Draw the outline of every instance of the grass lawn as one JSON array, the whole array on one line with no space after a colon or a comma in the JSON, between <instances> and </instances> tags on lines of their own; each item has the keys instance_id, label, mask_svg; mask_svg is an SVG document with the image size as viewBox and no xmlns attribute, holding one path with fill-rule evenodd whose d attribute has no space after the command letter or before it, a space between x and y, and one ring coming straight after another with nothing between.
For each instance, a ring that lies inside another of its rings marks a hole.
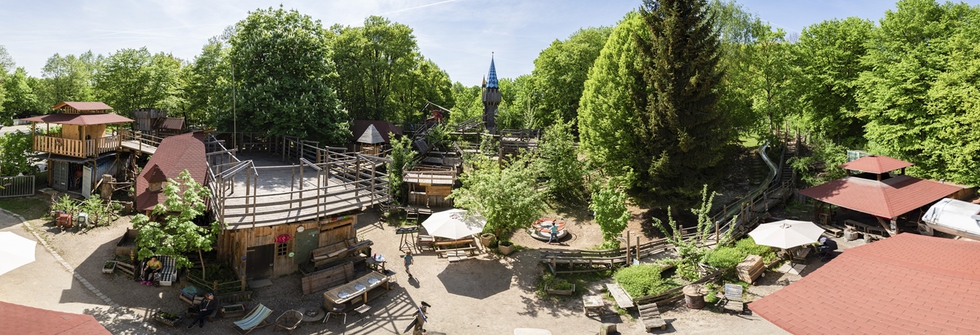
<instances>
[{"instance_id":1,"label":"grass lawn","mask_svg":"<svg viewBox=\"0 0 980 335\"><path fill-rule=\"evenodd\" d=\"M751 136L751 137L740 138L741 142L742 142L744 147L747 148L751 149L759 147L760 143L759 142L759 138L755 136Z\"/></svg>"},{"instance_id":2,"label":"grass lawn","mask_svg":"<svg viewBox=\"0 0 980 335\"><path fill-rule=\"evenodd\" d=\"M50 201L36 196L30 197L0 198L0 207L11 212L21 215L26 220L32 220L41 218L49 212L50 208Z\"/></svg>"}]
</instances>

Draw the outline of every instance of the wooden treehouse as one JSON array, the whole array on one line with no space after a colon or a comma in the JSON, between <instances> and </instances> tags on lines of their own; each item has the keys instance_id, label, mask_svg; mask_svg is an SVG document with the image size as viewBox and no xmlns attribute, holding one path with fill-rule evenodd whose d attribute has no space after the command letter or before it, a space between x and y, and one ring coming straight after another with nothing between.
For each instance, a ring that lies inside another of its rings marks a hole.
<instances>
[{"instance_id":1,"label":"wooden treehouse","mask_svg":"<svg viewBox=\"0 0 980 335\"><path fill-rule=\"evenodd\" d=\"M212 192L211 204L216 219L227 224L219 239L218 256L227 261L244 276L251 279L276 277L293 273L311 264L326 266L349 255L340 251L370 245L369 241L357 241L355 225L357 214L371 206L389 201L390 197L386 172L378 170L387 160L376 156L348 152L343 148L322 148L313 143L292 137L273 137L241 136L241 147L250 149L248 153L226 148L223 141L212 136L206 143L207 149L208 175Z\"/></svg>"},{"instance_id":2,"label":"wooden treehouse","mask_svg":"<svg viewBox=\"0 0 980 335\"><path fill-rule=\"evenodd\" d=\"M35 151L47 154L48 168L48 183L53 189L89 196L97 179L104 174L125 174L127 165L132 164L132 156L140 153L153 154L159 139L143 136L138 132L133 132L126 129L133 120L110 112L113 108L101 102L62 102L51 108L61 112L24 119L32 123L33 147ZM39 130L38 123L42 123L44 128ZM114 131L109 132L111 126L117 127Z\"/></svg>"},{"instance_id":3,"label":"wooden treehouse","mask_svg":"<svg viewBox=\"0 0 980 335\"><path fill-rule=\"evenodd\" d=\"M455 167L451 166L417 165L412 170L404 172L403 181L408 187L408 204L416 206L435 206L439 207L452 206L452 201L446 198L450 194L458 175L458 171Z\"/></svg>"}]
</instances>

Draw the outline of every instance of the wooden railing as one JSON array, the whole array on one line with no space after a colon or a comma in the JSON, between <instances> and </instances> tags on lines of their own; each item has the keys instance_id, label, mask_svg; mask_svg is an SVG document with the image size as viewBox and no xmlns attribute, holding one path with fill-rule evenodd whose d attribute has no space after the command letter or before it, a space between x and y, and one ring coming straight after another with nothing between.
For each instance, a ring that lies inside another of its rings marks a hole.
<instances>
[{"instance_id":1,"label":"wooden railing","mask_svg":"<svg viewBox=\"0 0 980 335\"><path fill-rule=\"evenodd\" d=\"M60 155L83 158L98 156L100 154L118 150L121 144L120 136L110 136L85 140L68 139L55 136L36 135L34 138L34 143L33 147L35 151L44 152Z\"/></svg>"}]
</instances>

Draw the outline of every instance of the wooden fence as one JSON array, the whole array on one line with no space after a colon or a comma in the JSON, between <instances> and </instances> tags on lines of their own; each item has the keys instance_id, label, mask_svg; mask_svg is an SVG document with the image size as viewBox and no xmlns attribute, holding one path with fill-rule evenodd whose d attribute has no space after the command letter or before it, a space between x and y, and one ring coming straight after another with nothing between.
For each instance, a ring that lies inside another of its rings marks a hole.
<instances>
[{"instance_id":1,"label":"wooden fence","mask_svg":"<svg viewBox=\"0 0 980 335\"><path fill-rule=\"evenodd\" d=\"M31 175L26 176L0 177L0 198L9 197L23 197L35 194L35 176Z\"/></svg>"},{"instance_id":2,"label":"wooden fence","mask_svg":"<svg viewBox=\"0 0 980 335\"><path fill-rule=\"evenodd\" d=\"M241 292L247 290L247 285L244 278L237 280L226 282L220 282L216 280L208 281L188 273L186 277L189 283L190 283L197 287L208 290L217 295L232 292Z\"/></svg>"}]
</instances>

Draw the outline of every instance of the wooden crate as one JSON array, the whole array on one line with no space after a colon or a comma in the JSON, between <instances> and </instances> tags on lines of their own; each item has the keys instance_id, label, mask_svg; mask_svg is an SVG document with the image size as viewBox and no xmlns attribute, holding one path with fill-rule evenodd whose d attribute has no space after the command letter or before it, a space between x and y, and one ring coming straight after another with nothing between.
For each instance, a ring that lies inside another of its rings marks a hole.
<instances>
[{"instance_id":1,"label":"wooden crate","mask_svg":"<svg viewBox=\"0 0 980 335\"><path fill-rule=\"evenodd\" d=\"M752 283L759 276L764 272L765 268L761 256L755 255L748 255L743 261L736 266L739 279L748 283Z\"/></svg>"}]
</instances>

